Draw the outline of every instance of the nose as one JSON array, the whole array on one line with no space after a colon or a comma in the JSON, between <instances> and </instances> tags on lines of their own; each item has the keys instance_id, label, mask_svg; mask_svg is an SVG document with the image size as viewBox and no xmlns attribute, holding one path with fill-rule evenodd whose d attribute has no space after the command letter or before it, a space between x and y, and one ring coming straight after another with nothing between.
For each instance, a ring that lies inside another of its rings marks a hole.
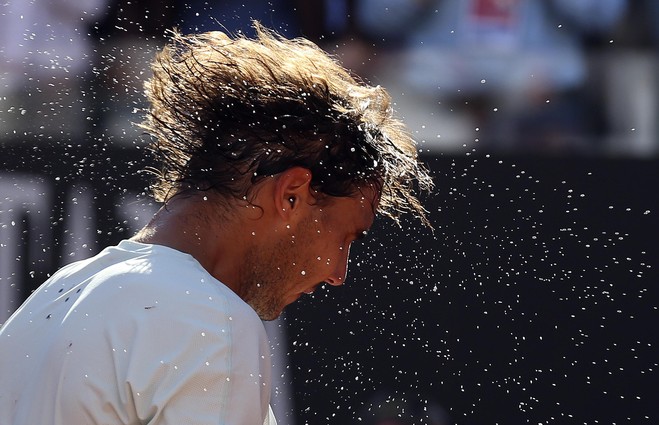
<instances>
[{"instance_id":1,"label":"nose","mask_svg":"<svg viewBox=\"0 0 659 425\"><path fill-rule=\"evenodd\" d=\"M336 265L329 277L324 281L333 286L339 286L344 284L347 276L350 245L348 247L340 250L341 254L339 260Z\"/></svg>"}]
</instances>

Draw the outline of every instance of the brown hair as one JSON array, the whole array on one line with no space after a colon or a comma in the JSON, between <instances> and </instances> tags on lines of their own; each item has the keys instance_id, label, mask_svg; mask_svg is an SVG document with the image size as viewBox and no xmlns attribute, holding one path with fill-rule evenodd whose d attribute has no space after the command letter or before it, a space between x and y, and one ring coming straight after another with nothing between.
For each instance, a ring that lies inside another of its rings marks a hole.
<instances>
[{"instance_id":1,"label":"brown hair","mask_svg":"<svg viewBox=\"0 0 659 425\"><path fill-rule=\"evenodd\" d=\"M263 178L279 173L293 166L305 167L311 171L313 189L328 196L350 196L365 185L375 185L382 191L378 212L397 221L402 212L412 212L428 225L425 211L414 194L415 189L430 190L433 184L425 166L418 161L415 144L400 121L393 117L389 94L382 88L369 86L357 80L336 61L311 42L304 39L288 40L255 22L256 36L253 40L242 35L232 38L221 32L184 35L173 31L171 42L157 55L152 67L153 75L146 85L146 95L151 105L142 126L153 138L151 147L160 163L153 189L155 199L164 203L178 193L212 189L226 198L248 199L251 188Z\"/></svg>"}]
</instances>

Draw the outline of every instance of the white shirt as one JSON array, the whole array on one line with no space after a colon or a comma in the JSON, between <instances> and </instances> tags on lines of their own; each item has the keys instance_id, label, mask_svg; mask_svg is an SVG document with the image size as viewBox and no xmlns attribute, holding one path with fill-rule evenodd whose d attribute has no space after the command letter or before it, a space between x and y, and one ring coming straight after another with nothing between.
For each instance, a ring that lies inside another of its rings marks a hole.
<instances>
[{"instance_id":1,"label":"white shirt","mask_svg":"<svg viewBox=\"0 0 659 425\"><path fill-rule=\"evenodd\" d=\"M205 271L193 257L167 247L123 241L117 246L107 248L95 257L65 266L40 287L0 329L0 423L4 425L137 424L163 425L198 424L256 425L276 423L269 407L271 369L269 347L263 324L254 311L232 291Z\"/></svg>"}]
</instances>

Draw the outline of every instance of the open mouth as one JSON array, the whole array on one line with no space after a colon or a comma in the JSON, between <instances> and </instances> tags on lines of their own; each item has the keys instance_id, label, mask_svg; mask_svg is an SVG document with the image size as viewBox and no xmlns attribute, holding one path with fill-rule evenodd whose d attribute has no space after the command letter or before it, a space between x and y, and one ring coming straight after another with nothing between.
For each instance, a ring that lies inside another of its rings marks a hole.
<instances>
[{"instance_id":1,"label":"open mouth","mask_svg":"<svg viewBox=\"0 0 659 425\"><path fill-rule=\"evenodd\" d=\"M316 289L321 286L321 284L317 284L303 291L303 293L310 295L314 293Z\"/></svg>"}]
</instances>

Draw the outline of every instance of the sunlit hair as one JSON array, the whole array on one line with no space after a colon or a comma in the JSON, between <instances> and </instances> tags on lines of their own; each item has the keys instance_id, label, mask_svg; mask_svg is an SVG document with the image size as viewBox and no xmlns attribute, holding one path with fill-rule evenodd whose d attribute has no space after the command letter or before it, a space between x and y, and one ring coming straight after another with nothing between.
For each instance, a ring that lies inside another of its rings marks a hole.
<instances>
[{"instance_id":1,"label":"sunlit hair","mask_svg":"<svg viewBox=\"0 0 659 425\"><path fill-rule=\"evenodd\" d=\"M165 202L175 195L191 191L215 190L224 198L249 199L251 188L261 180L295 166L305 167L312 172L312 188L319 193L332 196L350 196L366 185L374 185L382 191L378 212L397 221L402 212L412 212L428 225L424 210L414 193L431 189L433 184L425 166L418 161L415 144L400 121L393 117L390 98L384 88L370 86L356 80L336 61L311 42L304 39L288 40L255 22L256 37L252 39L241 35L232 38L218 31L189 35L173 32L170 43L156 57L152 66L153 75L146 85L146 94L151 106L141 126L153 137L152 148L160 164L153 190L156 200Z\"/></svg>"}]
</instances>

